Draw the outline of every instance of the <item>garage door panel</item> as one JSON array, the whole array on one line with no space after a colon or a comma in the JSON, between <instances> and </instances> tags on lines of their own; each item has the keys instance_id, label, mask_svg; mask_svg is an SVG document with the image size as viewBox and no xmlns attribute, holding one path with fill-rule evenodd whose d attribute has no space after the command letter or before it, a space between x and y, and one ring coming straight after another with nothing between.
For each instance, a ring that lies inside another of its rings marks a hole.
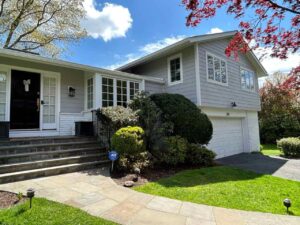
<instances>
[{"instance_id":1,"label":"garage door panel","mask_svg":"<svg viewBox=\"0 0 300 225\"><path fill-rule=\"evenodd\" d=\"M230 118L210 118L212 122L214 131L212 139L209 144L208 147L213 150L217 154L217 158L225 157L243 152L243 141L242 124L242 120L237 118L236 119Z\"/></svg>"}]
</instances>

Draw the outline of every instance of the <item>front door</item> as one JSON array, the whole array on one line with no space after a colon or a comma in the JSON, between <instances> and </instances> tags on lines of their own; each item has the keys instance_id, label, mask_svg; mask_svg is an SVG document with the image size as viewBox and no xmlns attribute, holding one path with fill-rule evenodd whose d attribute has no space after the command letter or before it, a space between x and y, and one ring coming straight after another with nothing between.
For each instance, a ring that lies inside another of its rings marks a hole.
<instances>
[{"instance_id":1,"label":"front door","mask_svg":"<svg viewBox=\"0 0 300 225\"><path fill-rule=\"evenodd\" d=\"M11 70L11 98L10 121L10 129L39 129L40 125L40 82L41 76L39 73L25 72L27 71Z\"/></svg>"}]
</instances>

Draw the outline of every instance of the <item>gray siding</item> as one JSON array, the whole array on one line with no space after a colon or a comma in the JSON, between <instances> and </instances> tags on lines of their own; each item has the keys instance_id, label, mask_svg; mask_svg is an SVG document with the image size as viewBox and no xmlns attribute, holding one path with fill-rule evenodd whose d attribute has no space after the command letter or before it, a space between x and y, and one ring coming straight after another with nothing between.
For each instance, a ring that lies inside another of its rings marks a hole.
<instances>
[{"instance_id":1,"label":"gray siding","mask_svg":"<svg viewBox=\"0 0 300 225\"><path fill-rule=\"evenodd\" d=\"M147 92L151 94L157 93L161 93L165 91L162 90L164 89L164 85L162 84L156 83L149 81L145 81L145 92Z\"/></svg>"},{"instance_id":2,"label":"gray siding","mask_svg":"<svg viewBox=\"0 0 300 225\"><path fill-rule=\"evenodd\" d=\"M195 66L194 49L194 45L179 52L175 52L175 53L158 59L145 64L140 65L132 68L129 71L136 74L145 75L162 78L166 81L166 84L163 91L170 93L176 93L181 94L185 96L195 103L197 103L196 89ZM167 85L168 75L168 57L174 55L182 53L183 75L183 83L178 84L170 86ZM147 83L146 81L146 91L147 89Z\"/></svg>"},{"instance_id":3,"label":"gray siding","mask_svg":"<svg viewBox=\"0 0 300 225\"><path fill-rule=\"evenodd\" d=\"M231 107L231 102L236 102L237 106L237 109L260 110L260 100L258 92L258 82L256 76L255 88L256 92L252 92L244 90L241 87L240 66L250 70L255 71L254 67L250 63L245 55L240 55L238 61L233 58L227 58L224 52L229 40L219 40L214 42L200 43L199 46L199 59L201 91L201 105L204 106L214 107L229 108ZM223 57L227 62L228 86L224 86L213 83L207 81L207 73L206 54L207 52L211 53L217 56Z\"/></svg>"},{"instance_id":4,"label":"gray siding","mask_svg":"<svg viewBox=\"0 0 300 225\"><path fill-rule=\"evenodd\" d=\"M26 62L26 61L11 59L3 57L0 57L0 64L22 67L30 69L44 70L47 71L57 72L61 74L61 113L81 113L84 109L84 73L81 71L60 67L41 64L39 63ZM75 97L68 97L68 86L72 86L76 89L76 93Z\"/></svg>"}]
</instances>

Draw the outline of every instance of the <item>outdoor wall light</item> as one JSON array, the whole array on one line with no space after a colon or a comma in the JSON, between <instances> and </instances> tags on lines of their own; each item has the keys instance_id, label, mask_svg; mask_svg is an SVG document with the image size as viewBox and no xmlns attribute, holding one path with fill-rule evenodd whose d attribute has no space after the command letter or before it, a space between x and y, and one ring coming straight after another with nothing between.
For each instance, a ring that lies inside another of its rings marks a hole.
<instances>
[{"instance_id":1,"label":"outdoor wall light","mask_svg":"<svg viewBox=\"0 0 300 225\"><path fill-rule=\"evenodd\" d=\"M238 107L237 106L236 102L231 102L231 104L232 108Z\"/></svg>"},{"instance_id":2,"label":"outdoor wall light","mask_svg":"<svg viewBox=\"0 0 300 225\"><path fill-rule=\"evenodd\" d=\"M284 200L283 203L284 205L287 209L287 214L289 211L288 212L289 208L290 206L291 208L291 203L290 198L289 200L288 198Z\"/></svg>"},{"instance_id":3,"label":"outdoor wall light","mask_svg":"<svg viewBox=\"0 0 300 225\"><path fill-rule=\"evenodd\" d=\"M27 191L27 196L30 200L30 209L32 206L32 198L34 197L35 193L34 189L33 188L29 188Z\"/></svg>"},{"instance_id":4,"label":"outdoor wall light","mask_svg":"<svg viewBox=\"0 0 300 225\"><path fill-rule=\"evenodd\" d=\"M76 89L71 86L68 87L69 97L74 97L75 95L75 93Z\"/></svg>"}]
</instances>

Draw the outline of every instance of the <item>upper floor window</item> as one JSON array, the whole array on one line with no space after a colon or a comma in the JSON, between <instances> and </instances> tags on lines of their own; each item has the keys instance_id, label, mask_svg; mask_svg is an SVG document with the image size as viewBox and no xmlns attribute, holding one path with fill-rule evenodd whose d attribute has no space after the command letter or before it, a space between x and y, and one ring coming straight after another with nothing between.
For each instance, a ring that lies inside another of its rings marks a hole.
<instances>
[{"instance_id":1,"label":"upper floor window","mask_svg":"<svg viewBox=\"0 0 300 225\"><path fill-rule=\"evenodd\" d=\"M130 82L130 99L131 101L134 97L139 91L139 83L135 82Z\"/></svg>"},{"instance_id":2,"label":"upper floor window","mask_svg":"<svg viewBox=\"0 0 300 225\"><path fill-rule=\"evenodd\" d=\"M114 104L114 81L113 79L105 78L103 76L102 81L102 106L104 107L113 106Z\"/></svg>"},{"instance_id":3,"label":"upper floor window","mask_svg":"<svg viewBox=\"0 0 300 225\"><path fill-rule=\"evenodd\" d=\"M177 55L173 56L168 59L168 79L169 85L180 83L182 82L182 57L180 53L179 55Z\"/></svg>"},{"instance_id":4,"label":"upper floor window","mask_svg":"<svg viewBox=\"0 0 300 225\"><path fill-rule=\"evenodd\" d=\"M93 78L89 78L87 81L87 108L89 109L93 108L93 88L94 90L93 85Z\"/></svg>"},{"instance_id":5,"label":"upper floor window","mask_svg":"<svg viewBox=\"0 0 300 225\"><path fill-rule=\"evenodd\" d=\"M255 77L254 72L242 68L241 71L241 83L242 89L254 91L255 90L254 81Z\"/></svg>"},{"instance_id":6,"label":"upper floor window","mask_svg":"<svg viewBox=\"0 0 300 225\"><path fill-rule=\"evenodd\" d=\"M215 56L208 53L207 56L207 76L208 80L222 84L227 84L227 68L226 61L220 58Z\"/></svg>"},{"instance_id":7,"label":"upper floor window","mask_svg":"<svg viewBox=\"0 0 300 225\"><path fill-rule=\"evenodd\" d=\"M6 82L7 76L6 78L6 73L0 72L0 121L4 121L5 120L6 112Z\"/></svg>"}]
</instances>

